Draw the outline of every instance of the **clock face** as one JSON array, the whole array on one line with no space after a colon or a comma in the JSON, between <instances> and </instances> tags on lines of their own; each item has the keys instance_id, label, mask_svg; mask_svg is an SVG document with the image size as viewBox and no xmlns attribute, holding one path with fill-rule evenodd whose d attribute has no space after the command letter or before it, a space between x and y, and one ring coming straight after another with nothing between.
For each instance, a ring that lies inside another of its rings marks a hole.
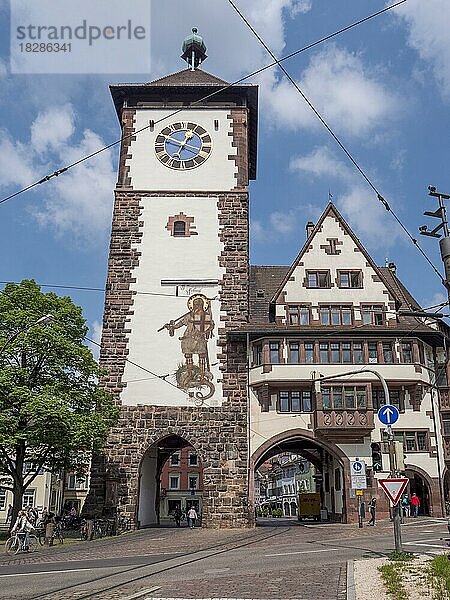
<instances>
[{"instance_id":1,"label":"clock face","mask_svg":"<svg viewBox=\"0 0 450 600\"><path fill-rule=\"evenodd\" d=\"M157 136L155 142L155 150L157 158L167 167L180 170L186 170L196 168L205 162L210 155L212 148L212 141L210 136L206 130L201 126L191 122L176 122L164 128Z\"/></svg>"}]
</instances>

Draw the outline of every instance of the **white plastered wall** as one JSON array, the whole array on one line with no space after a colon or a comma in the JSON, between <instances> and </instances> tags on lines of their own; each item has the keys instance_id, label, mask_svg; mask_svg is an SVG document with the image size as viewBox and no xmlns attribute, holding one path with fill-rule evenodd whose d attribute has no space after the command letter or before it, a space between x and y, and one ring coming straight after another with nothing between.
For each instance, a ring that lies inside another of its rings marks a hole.
<instances>
[{"instance_id":1,"label":"white plastered wall","mask_svg":"<svg viewBox=\"0 0 450 600\"><path fill-rule=\"evenodd\" d=\"M175 116L169 116L174 110L152 109L141 109L136 111L135 122L135 130L138 131L148 126L151 119L155 121L154 131L147 129L136 134L136 139L131 142L129 153L132 157L126 161L133 190L158 190L184 191L188 190L205 191L229 191L236 187L237 166L234 160L229 160L228 157L237 154L237 148L232 146L233 141L230 114L230 109L189 109L183 110ZM205 128L212 138L212 147L211 154L201 166L193 169L182 171L171 169L162 164L156 156L154 148L156 138L162 129L174 122L192 122ZM215 121L219 122L219 129L215 130ZM168 117L161 122L155 123L164 117Z\"/></svg>"},{"instance_id":2,"label":"white plastered wall","mask_svg":"<svg viewBox=\"0 0 450 600\"><path fill-rule=\"evenodd\" d=\"M122 404L129 405L189 406L193 403L184 392L176 388L174 373L184 360L179 339L185 330L184 326L177 329L173 337L169 336L167 329L157 331L171 320L175 320L188 312L187 301L190 295L201 293L211 299L212 316L215 323L214 336L207 343L215 393L206 403L213 406L221 406L222 396L218 358L218 330L222 326L217 284L206 284L201 281L219 282L225 270L218 265L218 258L224 248L219 237L217 197L179 197L150 197L141 199L144 207L141 219L144 223L142 241L135 247L141 254L138 265L130 275L136 279L131 288L139 293L134 296L133 314L126 326L131 331L128 335L128 359L159 375L169 375L166 382L127 362L125 366L123 380L127 385L121 395ZM195 231L199 234L186 237L173 237L166 227L169 217L181 212L194 218ZM176 285L187 280L195 282L189 285ZM169 285L162 285L163 281L174 282Z\"/></svg>"}]
</instances>

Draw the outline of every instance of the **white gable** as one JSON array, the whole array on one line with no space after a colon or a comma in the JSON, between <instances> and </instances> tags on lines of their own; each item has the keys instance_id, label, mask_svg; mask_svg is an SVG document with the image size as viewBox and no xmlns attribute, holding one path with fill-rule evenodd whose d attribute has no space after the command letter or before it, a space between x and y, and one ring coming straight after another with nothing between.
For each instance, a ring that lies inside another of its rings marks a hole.
<instances>
[{"instance_id":1,"label":"white gable","mask_svg":"<svg viewBox=\"0 0 450 600\"><path fill-rule=\"evenodd\" d=\"M377 272L370 263L362 248L358 246L352 236L341 223L333 209L328 209L325 218L303 253L297 260L295 266L277 299L276 316L282 318L286 317L285 304L301 304L315 306L326 303L347 305L352 304L355 309L362 304L383 305L386 311L392 311L394 307L394 300ZM327 272L327 287L309 287L308 273ZM347 272L359 273L359 287L342 287L342 279ZM318 319L318 314L312 308L312 320ZM355 321L360 319L359 310L355 310ZM387 313L387 320L395 318L395 314Z\"/></svg>"}]
</instances>

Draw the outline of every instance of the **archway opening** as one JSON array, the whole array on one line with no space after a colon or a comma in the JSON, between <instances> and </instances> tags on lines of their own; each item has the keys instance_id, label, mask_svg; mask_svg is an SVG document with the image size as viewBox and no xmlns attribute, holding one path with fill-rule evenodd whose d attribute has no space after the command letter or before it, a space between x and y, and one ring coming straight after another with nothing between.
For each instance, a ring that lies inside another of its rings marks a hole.
<instances>
[{"instance_id":1,"label":"archway opening","mask_svg":"<svg viewBox=\"0 0 450 600\"><path fill-rule=\"evenodd\" d=\"M176 435L169 435L148 448L141 462L139 474L139 501L137 511L137 520L139 528L153 526L176 527L186 525L185 514L191 506L195 508L200 520L202 511L203 481L203 470L200 458L195 448L186 440Z\"/></svg>"},{"instance_id":2,"label":"archway opening","mask_svg":"<svg viewBox=\"0 0 450 600\"><path fill-rule=\"evenodd\" d=\"M262 451L255 453L254 460L254 495L256 519L257 525L279 524L276 518L289 519L294 522L305 521L309 519L326 521L326 520L346 522L346 504L344 484L344 467L337 448L334 452L332 447L305 436L292 434L284 440L268 441Z\"/></svg>"},{"instance_id":3,"label":"archway opening","mask_svg":"<svg viewBox=\"0 0 450 600\"><path fill-rule=\"evenodd\" d=\"M431 496L431 492L429 484L423 476L416 471L408 468L405 472L406 477L410 480L407 489L410 498L414 493L419 497L420 503L418 511L418 515L430 516Z\"/></svg>"}]
</instances>

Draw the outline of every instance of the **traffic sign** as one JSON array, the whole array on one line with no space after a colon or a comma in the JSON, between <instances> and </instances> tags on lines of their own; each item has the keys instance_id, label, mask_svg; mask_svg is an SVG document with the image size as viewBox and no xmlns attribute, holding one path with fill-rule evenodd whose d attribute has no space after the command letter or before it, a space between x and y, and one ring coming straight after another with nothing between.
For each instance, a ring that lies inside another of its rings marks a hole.
<instances>
[{"instance_id":1,"label":"traffic sign","mask_svg":"<svg viewBox=\"0 0 450 600\"><path fill-rule=\"evenodd\" d=\"M356 489L355 491L355 495L358 496L362 496L363 494L363 489Z\"/></svg>"},{"instance_id":2,"label":"traffic sign","mask_svg":"<svg viewBox=\"0 0 450 600\"><path fill-rule=\"evenodd\" d=\"M395 406L391 405L383 405L378 412L378 418L382 424L389 426L393 424L398 420L399 416L399 411Z\"/></svg>"},{"instance_id":3,"label":"traffic sign","mask_svg":"<svg viewBox=\"0 0 450 600\"><path fill-rule=\"evenodd\" d=\"M384 491L394 507L398 502L409 481L408 478L389 478L387 479L379 479L378 482Z\"/></svg>"},{"instance_id":4,"label":"traffic sign","mask_svg":"<svg viewBox=\"0 0 450 600\"><path fill-rule=\"evenodd\" d=\"M354 489L367 489L367 482L366 475L351 475L351 488Z\"/></svg>"},{"instance_id":5,"label":"traffic sign","mask_svg":"<svg viewBox=\"0 0 450 600\"><path fill-rule=\"evenodd\" d=\"M351 461L351 475L360 476L365 476L366 474L366 466L364 461L354 460L356 461Z\"/></svg>"}]
</instances>

